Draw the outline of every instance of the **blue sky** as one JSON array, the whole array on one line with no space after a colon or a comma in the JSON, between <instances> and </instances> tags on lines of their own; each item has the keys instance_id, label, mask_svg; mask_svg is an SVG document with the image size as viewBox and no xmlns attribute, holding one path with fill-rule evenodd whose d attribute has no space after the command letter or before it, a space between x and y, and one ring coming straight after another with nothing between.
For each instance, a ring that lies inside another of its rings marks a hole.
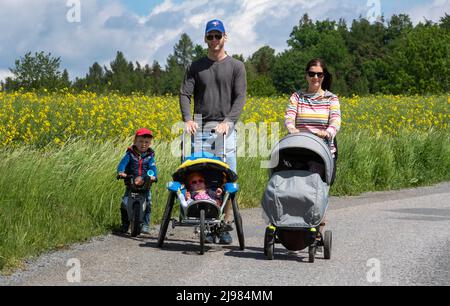
<instances>
[{"instance_id":1,"label":"blue sky","mask_svg":"<svg viewBox=\"0 0 450 306\"><path fill-rule=\"evenodd\" d=\"M8 68L13 66L16 59L28 52L45 51L61 57L62 68L67 68L72 79L76 76L83 76L94 62L98 62L102 65L108 65L118 50L123 51L129 60L138 61L142 64L151 64L155 59L164 67L167 58L182 33L187 33L196 44L203 44L204 25L209 19L218 18L223 20L229 36L227 51L232 54L242 54L247 57L264 45L270 45L279 53L287 47L286 42L292 29L304 13L308 13L312 19L317 20L345 18L348 23L360 16L365 18L375 13L384 15L388 19L393 14L407 13L415 24L427 18L436 21L446 13L450 13L450 0L344 0L340 1L320 0L75 0L0 0L0 80L9 74ZM73 12L80 22L74 22L67 16ZM73 10L79 3L79 11Z\"/></svg>"}]
</instances>

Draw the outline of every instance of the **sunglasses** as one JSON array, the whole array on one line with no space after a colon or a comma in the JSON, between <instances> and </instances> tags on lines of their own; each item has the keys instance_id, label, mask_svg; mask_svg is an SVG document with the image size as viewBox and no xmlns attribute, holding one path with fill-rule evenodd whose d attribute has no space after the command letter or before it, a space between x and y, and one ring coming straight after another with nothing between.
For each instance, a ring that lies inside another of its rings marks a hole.
<instances>
[{"instance_id":1,"label":"sunglasses","mask_svg":"<svg viewBox=\"0 0 450 306\"><path fill-rule=\"evenodd\" d=\"M204 183L204 180L202 179L197 179L199 180L194 180L190 182L190 185L192 185Z\"/></svg>"},{"instance_id":2,"label":"sunglasses","mask_svg":"<svg viewBox=\"0 0 450 306\"><path fill-rule=\"evenodd\" d=\"M318 72L308 71L307 73L310 78L311 76L311 78L317 75L318 78L323 78L324 74L323 72Z\"/></svg>"},{"instance_id":3,"label":"sunglasses","mask_svg":"<svg viewBox=\"0 0 450 306\"><path fill-rule=\"evenodd\" d=\"M221 35L223 34L214 34L216 35L209 34L211 35L207 35L206 38L208 41L212 41L214 38L218 40L221 40L223 36Z\"/></svg>"}]
</instances>

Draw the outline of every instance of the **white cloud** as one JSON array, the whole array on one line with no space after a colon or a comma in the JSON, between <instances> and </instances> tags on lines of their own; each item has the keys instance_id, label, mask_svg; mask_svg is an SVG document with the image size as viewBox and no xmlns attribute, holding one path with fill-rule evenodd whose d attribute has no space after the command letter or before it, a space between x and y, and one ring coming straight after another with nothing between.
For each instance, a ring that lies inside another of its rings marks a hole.
<instances>
[{"instance_id":1,"label":"white cloud","mask_svg":"<svg viewBox=\"0 0 450 306\"><path fill-rule=\"evenodd\" d=\"M429 3L422 5L417 5L407 12L410 16L413 23L416 24L420 22L425 22L425 19L435 21L433 22L438 22L440 18L444 16L445 14L450 12L450 0L435 0L431 3Z\"/></svg>"},{"instance_id":2,"label":"white cloud","mask_svg":"<svg viewBox=\"0 0 450 306\"><path fill-rule=\"evenodd\" d=\"M81 1L81 23L69 23L66 18L68 8L65 0L42 0L38 1L20 0L0 0L0 28L4 29L0 34L0 71L7 72L9 67L13 66L15 60L29 51L33 52L42 50L61 57L63 68L68 68L71 77L84 75L95 61L102 64L109 63L115 56L117 50L123 51L129 60L152 64L155 59L163 66L168 55L173 52L173 47L182 33L187 33L195 43L203 45L204 27L207 21L216 18L223 20L229 36L227 51L232 54L242 54L246 57L267 43L276 50L281 51L287 47L286 42L292 30L304 13L308 13L313 20L329 18L335 20L344 17L347 21L365 15L367 8L366 1L354 0L339 2L320 0L313 1L305 0L190 0L183 1L166 0L156 7L146 16L139 16L123 6L120 0L99 0ZM450 5L450 0L435 0L432 4L425 7L417 7L410 10L413 20L422 20L423 16L432 19L440 17Z\"/></svg>"},{"instance_id":3,"label":"white cloud","mask_svg":"<svg viewBox=\"0 0 450 306\"><path fill-rule=\"evenodd\" d=\"M0 69L0 81L4 81L7 77L11 77L14 75L8 70L4 70Z\"/></svg>"}]
</instances>

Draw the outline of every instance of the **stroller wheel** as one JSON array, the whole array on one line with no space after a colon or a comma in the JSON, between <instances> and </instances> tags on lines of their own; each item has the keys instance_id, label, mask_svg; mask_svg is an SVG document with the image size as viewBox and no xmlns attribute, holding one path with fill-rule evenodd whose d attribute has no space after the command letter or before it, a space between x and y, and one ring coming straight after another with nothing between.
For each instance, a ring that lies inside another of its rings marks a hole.
<instances>
[{"instance_id":1,"label":"stroller wheel","mask_svg":"<svg viewBox=\"0 0 450 306\"><path fill-rule=\"evenodd\" d=\"M316 247L314 246L310 246L308 250L309 257L309 261L310 263L314 263L315 259Z\"/></svg>"},{"instance_id":2,"label":"stroller wheel","mask_svg":"<svg viewBox=\"0 0 450 306\"><path fill-rule=\"evenodd\" d=\"M332 231L329 231L329 230L325 232L324 237L324 258L327 259L331 259L332 241Z\"/></svg>"},{"instance_id":3,"label":"stroller wheel","mask_svg":"<svg viewBox=\"0 0 450 306\"><path fill-rule=\"evenodd\" d=\"M205 246L206 233L205 218L205 211L202 209L200 212L200 255L202 255L204 254Z\"/></svg>"},{"instance_id":4,"label":"stroller wheel","mask_svg":"<svg viewBox=\"0 0 450 306\"><path fill-rule=\"evenodd\" d=\"M265 234L264 247L264 253L267 258L267 259L272 260L274 259L274 250L275 246L274 235L274 230L267 226Z\"/></svg>"}]
</instances>

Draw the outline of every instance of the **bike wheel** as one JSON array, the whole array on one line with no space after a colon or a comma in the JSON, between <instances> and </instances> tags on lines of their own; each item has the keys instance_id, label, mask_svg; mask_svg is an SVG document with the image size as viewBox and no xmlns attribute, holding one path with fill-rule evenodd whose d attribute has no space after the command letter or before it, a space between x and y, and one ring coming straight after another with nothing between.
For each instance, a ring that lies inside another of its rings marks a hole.
<instances>
[{"instance_id":1,"label":"bike wheel","mask_svg":"<svg viewBox=\"0 0 450 306\"><path fill-rule=\"evenodd\" d=\"M175 194L171 192L169 195L168 199L164 213L160 228L158 240L157 245L160 249L163 246L167 231L170 221L173 207L175 198Z\"/></svg>"},{"instance_id":2,"label":"bike wheel","mask_svg":"<svg viewBox=\"0 0 450 306\"><path fill-rule=\"evenodd\" d=\"M139 202L135 202L134 201L133 206L132 214L130 222L131 230L131 237L137 237L141 232L141 227L142 227L140 218L140 214L141 206Z\"/></svg>"}]
</instances>

